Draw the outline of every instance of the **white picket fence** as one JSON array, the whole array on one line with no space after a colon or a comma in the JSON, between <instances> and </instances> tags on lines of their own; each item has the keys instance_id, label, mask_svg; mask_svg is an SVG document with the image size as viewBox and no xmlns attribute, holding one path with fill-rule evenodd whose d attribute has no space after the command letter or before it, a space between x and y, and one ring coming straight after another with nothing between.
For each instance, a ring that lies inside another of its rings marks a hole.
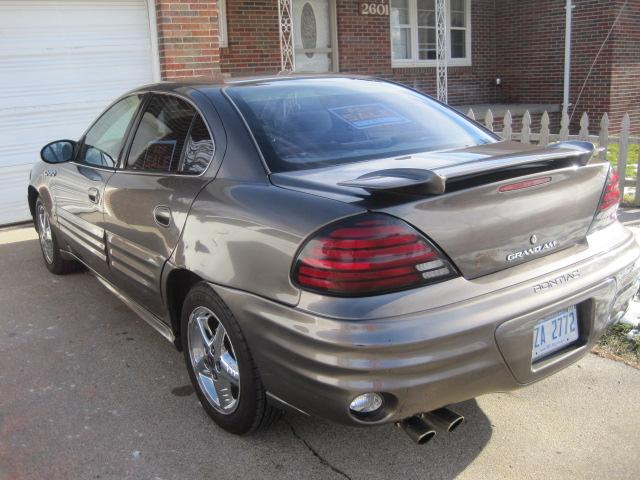
<instances>
[{"instance_id":1,"label":"white picket fence","mask_svg":"<svg viewBox=\"0 0 640 480\"><path fill-rule=\"evenodd\" d=\"M631 145L640 145L640 137L630 137L631 122L628 113L623 116L620 133L615 135L609 135L609 121L608 114L604 113L599 121L599 134L591 134L589 129L590 121L586 111L580 119L580 129L578 135L570 135L569 130L570 119L566 112L562 113L559 132L555 134L551 133L549 127L550 121L548 113L544 112L541 118L539 133L532 132L531 125L531 115L527 110L522 119L522 127L520 132L514 132L512 127L513 121L511 113L507 111L503 119L503 132L495 132L507 140L513 140L529 144L547 145L552 142L567 140L582 140L591 142L601 149L598 154L602 160L606 160L610 144L618 144L617 169L620 178L625 179L620 194L628 193L626 204L640 206L640 173L638 169L640 158L628 158ZM484 120L485 126L494 132L494 119L492 111L487 110ZM633 167L633 175L625 175L628 161ZM468 117L477 120L471 108L467 113ZM640 156L640 147L637 155Z\"/></svg>"}]
</instances>

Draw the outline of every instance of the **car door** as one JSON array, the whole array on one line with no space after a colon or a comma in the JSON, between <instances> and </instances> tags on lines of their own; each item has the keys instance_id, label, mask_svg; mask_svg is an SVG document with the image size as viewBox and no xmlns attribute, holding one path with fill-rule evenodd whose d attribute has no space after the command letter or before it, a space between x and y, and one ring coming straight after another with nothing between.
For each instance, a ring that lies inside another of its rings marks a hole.
<instances>
[{"instance_id":1,"label":"car door","mask_svg":"<svg viewBox=\"0 0 640 480\"><path fill-rule=\"evenodd\" d=\"M49 173L52 177L51 188L57 225L67 241L68 249L99 274L105 276L108 272L105 239L103 224L103 193L107 181L115 171L115 167L124 145L128 129L142 101L141 95L131 95L120 100L107 109L88 130L77 146L74 161L57 165Z\"/></svg>"},{"instance_id":2,"label":"car door","mask_svg":"<svg viewBox=\"0 0 640 480\"><path fill-rule=\"evenodd\" d=\"M104 213L110 281L132 299L157 316L163 316L163 305L160 290L160 280L163 266L177 244L190 207L197 194L211 179L203 175L213 157L215 148L213 139L204 119L191 102L172 94L149 94L132 134L129 148L120 168L109 178L104 195L105 209Z\"/></svg>"}]
</instances>

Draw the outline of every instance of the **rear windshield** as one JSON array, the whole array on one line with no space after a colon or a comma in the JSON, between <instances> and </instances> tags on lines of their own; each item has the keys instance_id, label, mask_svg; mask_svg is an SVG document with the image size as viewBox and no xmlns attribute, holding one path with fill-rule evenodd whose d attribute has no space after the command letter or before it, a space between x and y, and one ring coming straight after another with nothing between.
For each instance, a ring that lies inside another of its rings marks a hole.
<instances>
[{"instance_id":1,"label":"rear windshield","mask_svg":"<svg viewBox=\"0 0 640 480\"><path fill-rule=\"evenodd\" d=\"M339 78L305 79L267 81L230 87L225 90L242 113L258 143L271 171L278 172L306 169L334 165L375 158L383 158L427 151L479 145L496 141L494 137L459 114L424 95L398 85L376 80Z\"/></svg>"}]
</instances>

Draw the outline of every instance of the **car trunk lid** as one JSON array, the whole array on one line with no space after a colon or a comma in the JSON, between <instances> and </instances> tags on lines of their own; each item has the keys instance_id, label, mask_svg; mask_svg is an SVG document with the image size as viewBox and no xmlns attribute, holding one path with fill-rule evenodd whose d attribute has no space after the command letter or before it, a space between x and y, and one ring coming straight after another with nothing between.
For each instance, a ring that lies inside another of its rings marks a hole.
<instances>
[{"instance_id":1,"label":"car trunk lid","mask_svg":"<svg viewBox=\"0 0 640 480\"><path fill-rule=\"evenodd\" d=\"M589 164L594 146L584 143L563 143L548 147L539 147L509 142L499 142L469 148L354 163L318 169L271 174L273 184L361 205L369 210L391 214L408 222L423 232L448 255L466 278L476 278L562 250L584 241L598 204L607 173L607 164Z\"/></svg>"}]
</instances>

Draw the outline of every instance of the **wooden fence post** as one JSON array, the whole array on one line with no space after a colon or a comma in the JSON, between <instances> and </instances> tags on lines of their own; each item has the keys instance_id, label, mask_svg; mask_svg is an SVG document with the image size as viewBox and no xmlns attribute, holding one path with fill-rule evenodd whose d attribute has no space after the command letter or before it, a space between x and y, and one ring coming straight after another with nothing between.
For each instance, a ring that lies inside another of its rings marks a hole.
<instances>
[{"instance_id":1,"label":"wooden fence post","mask_svg":"<svg viewBox=\"0 0 640 480\"><path fill-rule=\"evenodd\" d=\"M489 130L494 131L493 126L493 122L494 120L493 115L491 109L488 109L485 116L485 125Z\"/></svg>"},{"instance_id":2,"label":"wooden fence post","mask_svg":"<svg viewBox=\"0 0 640 480\"><path fill-rule=\"evenodd\" d=\"M627 112L625 114L622 121L619 144L618 169L619 181L622 186L621 191L621 203L623 200L626 181L626 169L628 150L628 140L630 128L630 118Z\"/></svg>"},{"instance_id":3,"label":"wooden fence post","mask_svg":"<svg viewBox=\"0 0 640 480\"><path fill-rule=\"evenodd\" d=\"M580 140L587 141L589 140L589 119L587 114L585 110L582 115L580 121L580 127L579 136Z\"/></svg>"},{"instance_id":4,"label":"wooden fence post","mask_svg":"<svg viewBox=\"0 0 640 480\"><path fill-rule=\"evenodd\" d=\"M547 111L545 110L541 118L541 127L540 132L539 145L544 146L548 145L549 141L549 127L550 121L549 116Z\"/></svg>"},{"instance_id":5,"label":"wooden fence post","mask_svg":"<svg viewBox=\"0 0 640 480\"><path fill-rule=\"evenodd\" d=\"M526 110L524 115L522 121L521 140L520 138L521 143L528 144L530 143L530 135L531 131L530 127L531 123L531 118L530 114L528 110Z\"/></svg>"},{"instance_id":6,"label":"wooden fence post","mask_svg":"<svg viewBox=\"0 0 640 480\"><path fill-rule=\"evenodd\" d=\"M566 110L563 110L560 124L561 126L559 134L559 138L561 141L566 140L568 140L569 132L569 124L570 122L568 114Z\"/></svg>"},{"instance_id":7,"label":"wooden fence post","mask_svg":"<svg viewBox=\"0 0 640 480\"><path fill-rule=\"evenodd\" d=\"M503 120L504 125L503 126L503 132L502 136L504 140L511 140L512 134L512 116L509 110L507 110Z\"/></svg>"},{"instance_id":8,"label":"wooden fence post","mask_svg":"<svg viewBox=\"0 0 640 480\"><path fill-rule=\"evenodd\" d=\"M634 206L640 206L640 148L638 148L638 152L636 162L637 169L636 170L636 178L635 187L636 187L634 199Z\"/></svg>"},{"instance_id":9,"label":"wooden fence post","mask_svg":"<svg viewBox=\"0 0 640 480\"><path fill-rule=\"evenodd\" d=\"M609 120L606 111L602 116L600 124L599 143L599 147L603 149L599 152L599 160L603 161L607 160L608 144L608 134Z\"/></svg>"}]
</instances>

